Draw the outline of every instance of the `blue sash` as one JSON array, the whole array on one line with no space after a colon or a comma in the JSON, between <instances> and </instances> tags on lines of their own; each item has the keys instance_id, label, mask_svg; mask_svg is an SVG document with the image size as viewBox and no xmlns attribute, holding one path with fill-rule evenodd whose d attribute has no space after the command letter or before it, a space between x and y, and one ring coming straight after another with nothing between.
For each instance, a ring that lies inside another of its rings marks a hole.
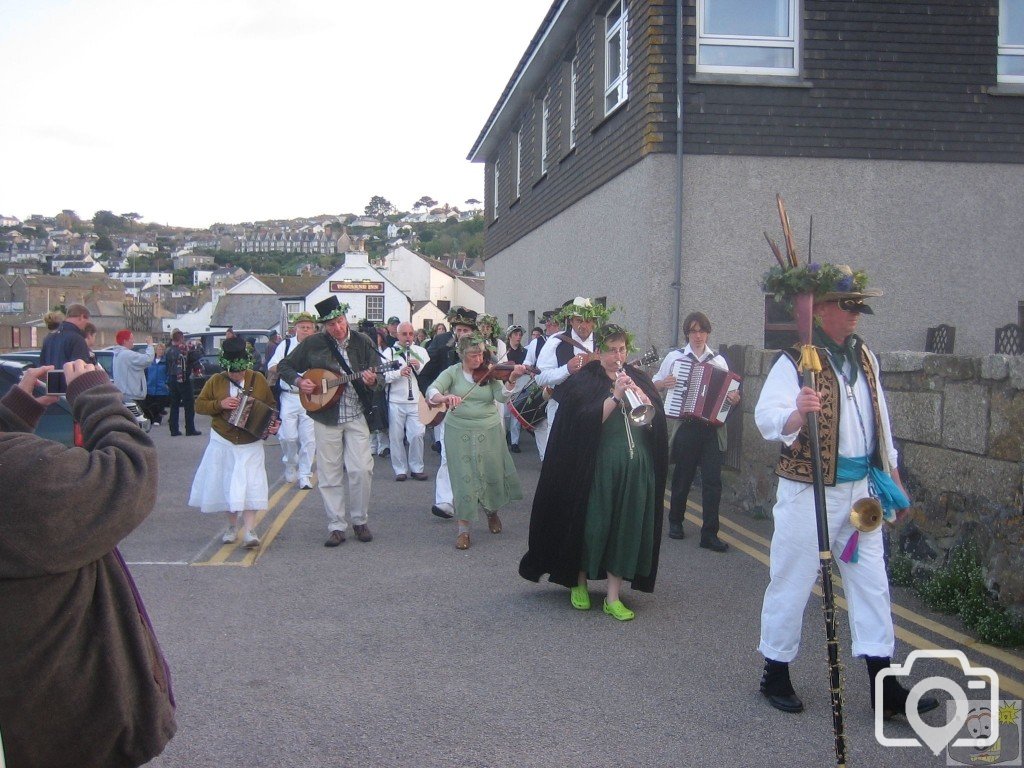
<instances>
[{"instance_id":1,"label":"blue sash","mask_svg":"<svg viewBox=\"0 0 1024 768\"><path fill-rule=\"evenodd\" d=\"M836 477L836 483L856 482L867 477L871 494L877 498L883 507L885 520L891 521L895 519L895 510L907 508L910 504L910 500L890 476L879 468L871 465L868 456L850 458L839 456Z\"/></svg>"}]
</instances>

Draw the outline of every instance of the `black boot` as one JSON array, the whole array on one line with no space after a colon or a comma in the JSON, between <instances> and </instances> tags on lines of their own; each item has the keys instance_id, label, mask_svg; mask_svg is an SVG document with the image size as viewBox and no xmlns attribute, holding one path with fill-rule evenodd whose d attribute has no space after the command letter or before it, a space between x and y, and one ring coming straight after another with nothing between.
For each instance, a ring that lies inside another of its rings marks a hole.
<instances>
[{"instance_id":1,"label":"black boot","mask_svg":"<svg viewBox=\"0 0 1024 768\"><path fill-rule=\"evenodd\" d=\"M804 710L803 703L795 693L789 677L789 667L788 663L766 659L760 689L773 707L787 713L798 713Z\"/></svg>"},{"instance_id":2,"label":"black boot","mask_svg":"<svg viewBox=\"0 0 1024 768\"><path fill-rule=\"evenodd\" d=\"M887 675L882 682L882 694L883 720L889 720L898 715L906 716L906 703L910 692L905 689L893 675ZM875 695L877 674L891 666L891 659L887 657L873 657L867 656L865 659L869 675L871 702L872 709L875 709ZM939 705L938 699L931 696L922 696L918 702L917 709L919 715L936 709Z\"/></svg>"}]
</instances>

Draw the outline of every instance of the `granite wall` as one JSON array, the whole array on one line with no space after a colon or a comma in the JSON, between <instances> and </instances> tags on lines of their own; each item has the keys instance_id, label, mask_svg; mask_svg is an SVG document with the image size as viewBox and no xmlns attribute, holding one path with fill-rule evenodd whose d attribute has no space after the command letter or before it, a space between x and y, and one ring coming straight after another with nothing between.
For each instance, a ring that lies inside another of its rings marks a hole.
<instances>
[{"instance_id":1,"label":"granite wall","mask_svg":"<svg viewBox=\"0 0 1024 768\"><path fill-rule=\"evenodd\" d=\"M1024 502L1021 495L1024 476L1024 357L999 355L973 357L890 351L879 355L883 383L888 397L894 439L900 452L900 472L914 503L908 515L893 529L892 544L924 566L943 566L950 549L963 542L976 545L985 566L987 583L1004 605L1024 613ZM778 446L761 440L752 416L762 383L777 352L744 347L744 396L737 467L725 473L725 499L752 514L769 513L774 502L775 478L773 472Z\"/></svg>"}]
</instances>

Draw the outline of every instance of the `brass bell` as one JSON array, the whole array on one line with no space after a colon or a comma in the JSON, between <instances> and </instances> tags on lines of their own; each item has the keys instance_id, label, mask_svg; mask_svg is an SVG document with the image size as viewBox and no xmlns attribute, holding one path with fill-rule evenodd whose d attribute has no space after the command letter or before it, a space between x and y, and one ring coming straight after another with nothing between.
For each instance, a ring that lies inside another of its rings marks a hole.
<instances>
[{"instance_id":1,"label":"brass bell","mask_svg":"<svg viewBox=\"0 0 1024 768\"><path fill-rule=\"evenodd\" d=\"M871 496L856 500L850 512L850 522L856 530L867 533L872 532L879 528L883 519L883 510L879 501Z\"/></svg>"}]
</instances>

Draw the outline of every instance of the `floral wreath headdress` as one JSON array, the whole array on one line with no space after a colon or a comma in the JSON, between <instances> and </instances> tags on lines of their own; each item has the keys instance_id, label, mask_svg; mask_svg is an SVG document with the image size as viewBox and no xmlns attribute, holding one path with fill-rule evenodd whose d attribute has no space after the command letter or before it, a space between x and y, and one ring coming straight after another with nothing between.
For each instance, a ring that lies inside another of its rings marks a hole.
<instances>
[{"instance_id":1,"label":"floral wreath headdress","mask_svg":"<svg viewBox=\"0 0 1024 768\"><path fill-rule=\"evenodd\" d=\"M569 303L562 307L557 316L558 321L564 322L574 317L580 317L586 320L593 320L599 325L605 324L610 316L614 309L603 305L584 297L576 297Z\"/></svg>"}]
</instances>

